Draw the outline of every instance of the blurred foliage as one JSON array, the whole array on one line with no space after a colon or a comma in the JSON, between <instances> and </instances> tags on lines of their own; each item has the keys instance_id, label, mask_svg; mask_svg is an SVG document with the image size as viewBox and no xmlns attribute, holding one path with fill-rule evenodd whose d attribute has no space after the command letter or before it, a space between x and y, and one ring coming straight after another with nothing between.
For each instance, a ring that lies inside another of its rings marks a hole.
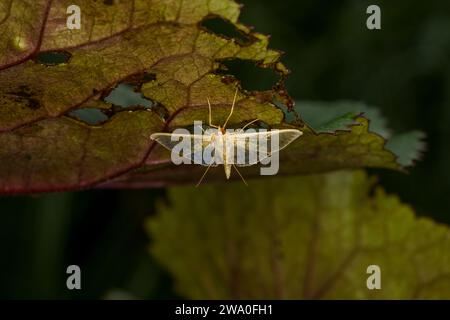
<instances>
[{"instance_id":1,"label":"blurred foliage","mask_svg":"<svg viewBox=\"0 0 450 320\"><path fill-rule=\"evenodd\" d=\"M409 206L401 203L396 196L388 195L379 187L372 191L373 181L362 171L342 171L330 174L251 181L248 188L241 183L205 186L198 189L190 187L170 188L167 203L158 205L159 215L149 221L148 228L155 241L151 251L174 276L180 293L187 298L200 299L387 299L449 299L450 293L450 229L424 218L417 219ZM381 269L381 290L368 290L366 286L368 265L378 265Z\"/></svg>"},{"instance_id":2,"label":"blurred foliage","mask_svg":"<svg viewBox=\"0 0 450 320\"><path fill-rule=\"evenodd\" d=\"M277 1L243 0L244 6L240 20L254 26L257 30L271 35L271 45L284 51L282 62L293 71L286 81L286 87L292 96L301 100L323 100L327 101L346 100L361 101L370 106L377 106L389 122L389 126L400 134L406 131L419 130L427 134L427 152L423 160L407 175L376 170L383 185L388 191L397 193L406 201L412 204L419 214L431 215L437 220L450 223L450 169L450 150L448 143L450 126L450 2L439 0L422 1L416 0L376 0L382 11L382 31L369 31L366 27L366 8L375 2L368 0L291 0ZM273 79L248 64L238 64L229 69L242 80L245 88L269 88L273 83Z\"/></svg>"}]
</instances>

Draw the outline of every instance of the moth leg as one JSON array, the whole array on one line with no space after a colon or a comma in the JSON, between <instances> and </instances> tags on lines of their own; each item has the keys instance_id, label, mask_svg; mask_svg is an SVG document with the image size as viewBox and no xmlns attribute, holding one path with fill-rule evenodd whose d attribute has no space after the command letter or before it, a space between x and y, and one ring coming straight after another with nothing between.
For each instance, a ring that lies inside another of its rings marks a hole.
<instances>
[{"instance_id":1,"label":"moth leg","mask_svg":"<svg viewBox=\"0 0 450 320\"><path fill-rule=\"evenodd\" d=\"M214 125L212 125L212 113L209 97L207 99L209 111L209 126L213 128L219 129L219 127Z\"/></svg>"},{"instance_id":2,"label":"moth leg","mask_svg":"<svg viewBox=\"0 0 450 320\"><path fill-rule=\"evenodd\" d=\"M212 164L212 162L207 168L203 174L199 181L196 185L197 188L201 183L209 170L211 168Z\"/></svg>"},{"instance_id":3,"label":"moth leg","mask_svg":"<svg viewBox=\"0 0 450 320\"><path fill-rule=\"evenodd\" d=\"M223 128L226 128L226 126L233 113L236 100L238 91L238 88L236 88L235 94L234 96L232 105L230 113L223 126Z\"/></svg>"},{"instance_id":4,"label":"moth leg","mask_svg":"<svg viewBox=\"0 0 450 320\"><path fill-rule=\"evenodd\" d=\"M248 185L245 180L244 178L239 171L235 165L233 164L234 169L236 170L239 175L246 186L248 186Z\"/></svg>"},{"instance_id":5,"label":"moth leg","mask_svg":"<svg viewBox=\"0 0 450 320\"><path fill-rule=\"evenodd\" d=\"M253 120L248 123L242 128L240 129L243 130L250 125L258 121L259 121L259 119L255 119Z\"/></svg>"}]
</instances>

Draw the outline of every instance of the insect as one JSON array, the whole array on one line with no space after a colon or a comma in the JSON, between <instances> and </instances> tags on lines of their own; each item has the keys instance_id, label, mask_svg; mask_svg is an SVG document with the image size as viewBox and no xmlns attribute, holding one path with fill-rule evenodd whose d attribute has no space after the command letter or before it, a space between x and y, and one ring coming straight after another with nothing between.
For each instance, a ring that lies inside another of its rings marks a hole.
<instances>
[{"instance_id":1,"label":"insect","mask_svg":"<svg viewBox=\"0 0 450 320\"><path fill-rule=\"evenodd\" d=\"M198 163L207 167L196 186L199 186L212 166L218 166L219 162L223 164L226 177L229 180L231 173L231 168L233 167L247 186L247 183L237 168L238 165L242 167L254 165L270 157L274 153L279 151L303 134L301 130L291 129L272 130L260 132L247 132L243 130L260 119L255 119L249 122L243 127L232 132L228 132L226 127L234 111L238 89L236 90L230 112L226 120L222 126L212 124L212 114L210 101L207 97L209 112L209 127L213 129L204 130L201 126L203 134L169 133L155 133L151 135L151 139L156 141L169 150L173 150L175 146L179 143L180 139L186 139L190 141L191 145L197 146L197 154L194 152L187 154L183 154L184 158L193 159L206 148L214 146L218 157L221 161L212 162L208 161ZM238 159L238 155L248 153L256 153L260 139L266 140L270 144L275 137L278 144L263 156L250 158L246 162L239 161L243 158Z\"/></svg>"}]
</instances>

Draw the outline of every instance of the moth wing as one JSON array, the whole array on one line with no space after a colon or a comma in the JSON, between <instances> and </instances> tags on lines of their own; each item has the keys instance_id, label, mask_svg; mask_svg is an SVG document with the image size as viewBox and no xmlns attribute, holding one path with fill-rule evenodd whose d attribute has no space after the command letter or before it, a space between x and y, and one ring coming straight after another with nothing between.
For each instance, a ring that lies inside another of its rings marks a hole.
<instances>
[{"instance_id":1,"label":"moth wing","mask_svg":"<svg viewBox=\"0 0 450 320\"><path fill-rule=\"evenodd\" d=\"M274 130L262 132L257 132L243 133L238 131L229 135L231 140L235 142L236 148L234 154L234 165L242 167L254 165L263 160L269 157L274 153L278 152L283 149L303 134L302 131L294 129L283 129L279 130ZM258 142L260 138L266 139L269 149L272 145L272 140L277 134L279 139L278 145L279 146L272 150L268 150L265 156L261 157L257 156L252 159L246 159L246 162L239 161L238 157L239 153L247 155L251 153L259 153Z\"/></svg>"},{"instance_id":2,"label":"moth wing","mask_svg":"<svg viewBox=\"0 0 450 320\"><path fill-rule=\"evenodd\" d=\"M282 130L274 131L278 133L279 137L279 148L276 150L272 150L272 153L278 152L286 147L295 140L300 137L303 133L302 131L295 129L280 129Z\"/></svg>"},{"instance_id":3,"label":"moth wing","mask_svg":"<svg viewBox=\"0 0 450 320\"><path fill-rule=\"evenodd\" d=\"M231 162L235 165L241 167L252 166L258 163L257 155L254 159L250 159L249 154L251 153L256 154L258 151L258 140L261 135L266 135L267 137L269 132L263 132L245 133L240 131L236 131L229 134L227 138L227 151L228 157L231 153ZM234 148L234 150L231 149Z\"/></svg>"},{"instance_id":4,"label":"moth wing","mask_svg":"<svg viewBox=\"0 0 450 320\"><path fill-rule=\"evenodd\" d=\"M203 149L212 143L212 135L185 134L169 133L154 133L149 137L153 140L157 141L161 145L170 151L183 140L190 140L191 150L197 148L194 148L195 144L201 144L202 147L198 146L200 150L196 152L194 151L184 154L184 153L180 155L184 158L190 160L194 163L194 159L203 159ZM197 163L205 166L209 166L210 164L205 163ZM219 164L212 164L213 167Z\"/></svg>"}]
</instances>

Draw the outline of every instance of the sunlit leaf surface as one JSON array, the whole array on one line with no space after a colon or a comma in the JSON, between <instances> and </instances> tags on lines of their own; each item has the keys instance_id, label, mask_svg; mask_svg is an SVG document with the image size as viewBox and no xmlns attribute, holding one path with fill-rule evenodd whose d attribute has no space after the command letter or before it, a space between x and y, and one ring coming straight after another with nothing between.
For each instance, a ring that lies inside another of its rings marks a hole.
<instances>
[{"instance_id":1,"label":"sunlit leaf surface","mask_svg":"<svg viewBox=\"0 0 450 320\"><path fill-rule=\"evenodd\" d=\"M21 1L3 0L0 6L0 193L24 193L74 189L89 187L120 187L163 186L175 183L191 183L197 181L201 168L187 166L175 167L169 163L169 155L148 138L155 132L169 132L176 128L192 126L194 120L208 121L207 96L212 101L214 123L223 123L228 114L235 90L239 89L236 108L229 125L237 127L258 117L261 125L272 127L294 126L305 132L304 136L282 154L282 174L321 172L343 168L370 167L401 169L394 154L384 148L385 140L377 134L369 132L367 121L360 117L345 121L337 120L341 125L350 124L348 130L333 132L336 122L329 122L326 132L314 132L297 114L295 124L285 122L285 113L277 105L281 103L293 112L293 103L284 88L283 81L289 72L279 61L280 52L268 48L268 37L252 31L238 21L240 6L232 0L196 0L76 1L82 12L82 26L80 30L67 30L67 8L73 1ZM281 79L270 92L245 91L234 77L221 74L222 60L236 59L253 61L261 68L271 68ZM227 38L201 26L202 22L213 17L221 19L242 33L247 40ZM125 85L136 91L136 105L118 106L111 102L113 89ZM258 168L249 168L243 172L249 177L258 175ZM209 180L224 179L213 172Z\"/></svg>"}]
</instances>

